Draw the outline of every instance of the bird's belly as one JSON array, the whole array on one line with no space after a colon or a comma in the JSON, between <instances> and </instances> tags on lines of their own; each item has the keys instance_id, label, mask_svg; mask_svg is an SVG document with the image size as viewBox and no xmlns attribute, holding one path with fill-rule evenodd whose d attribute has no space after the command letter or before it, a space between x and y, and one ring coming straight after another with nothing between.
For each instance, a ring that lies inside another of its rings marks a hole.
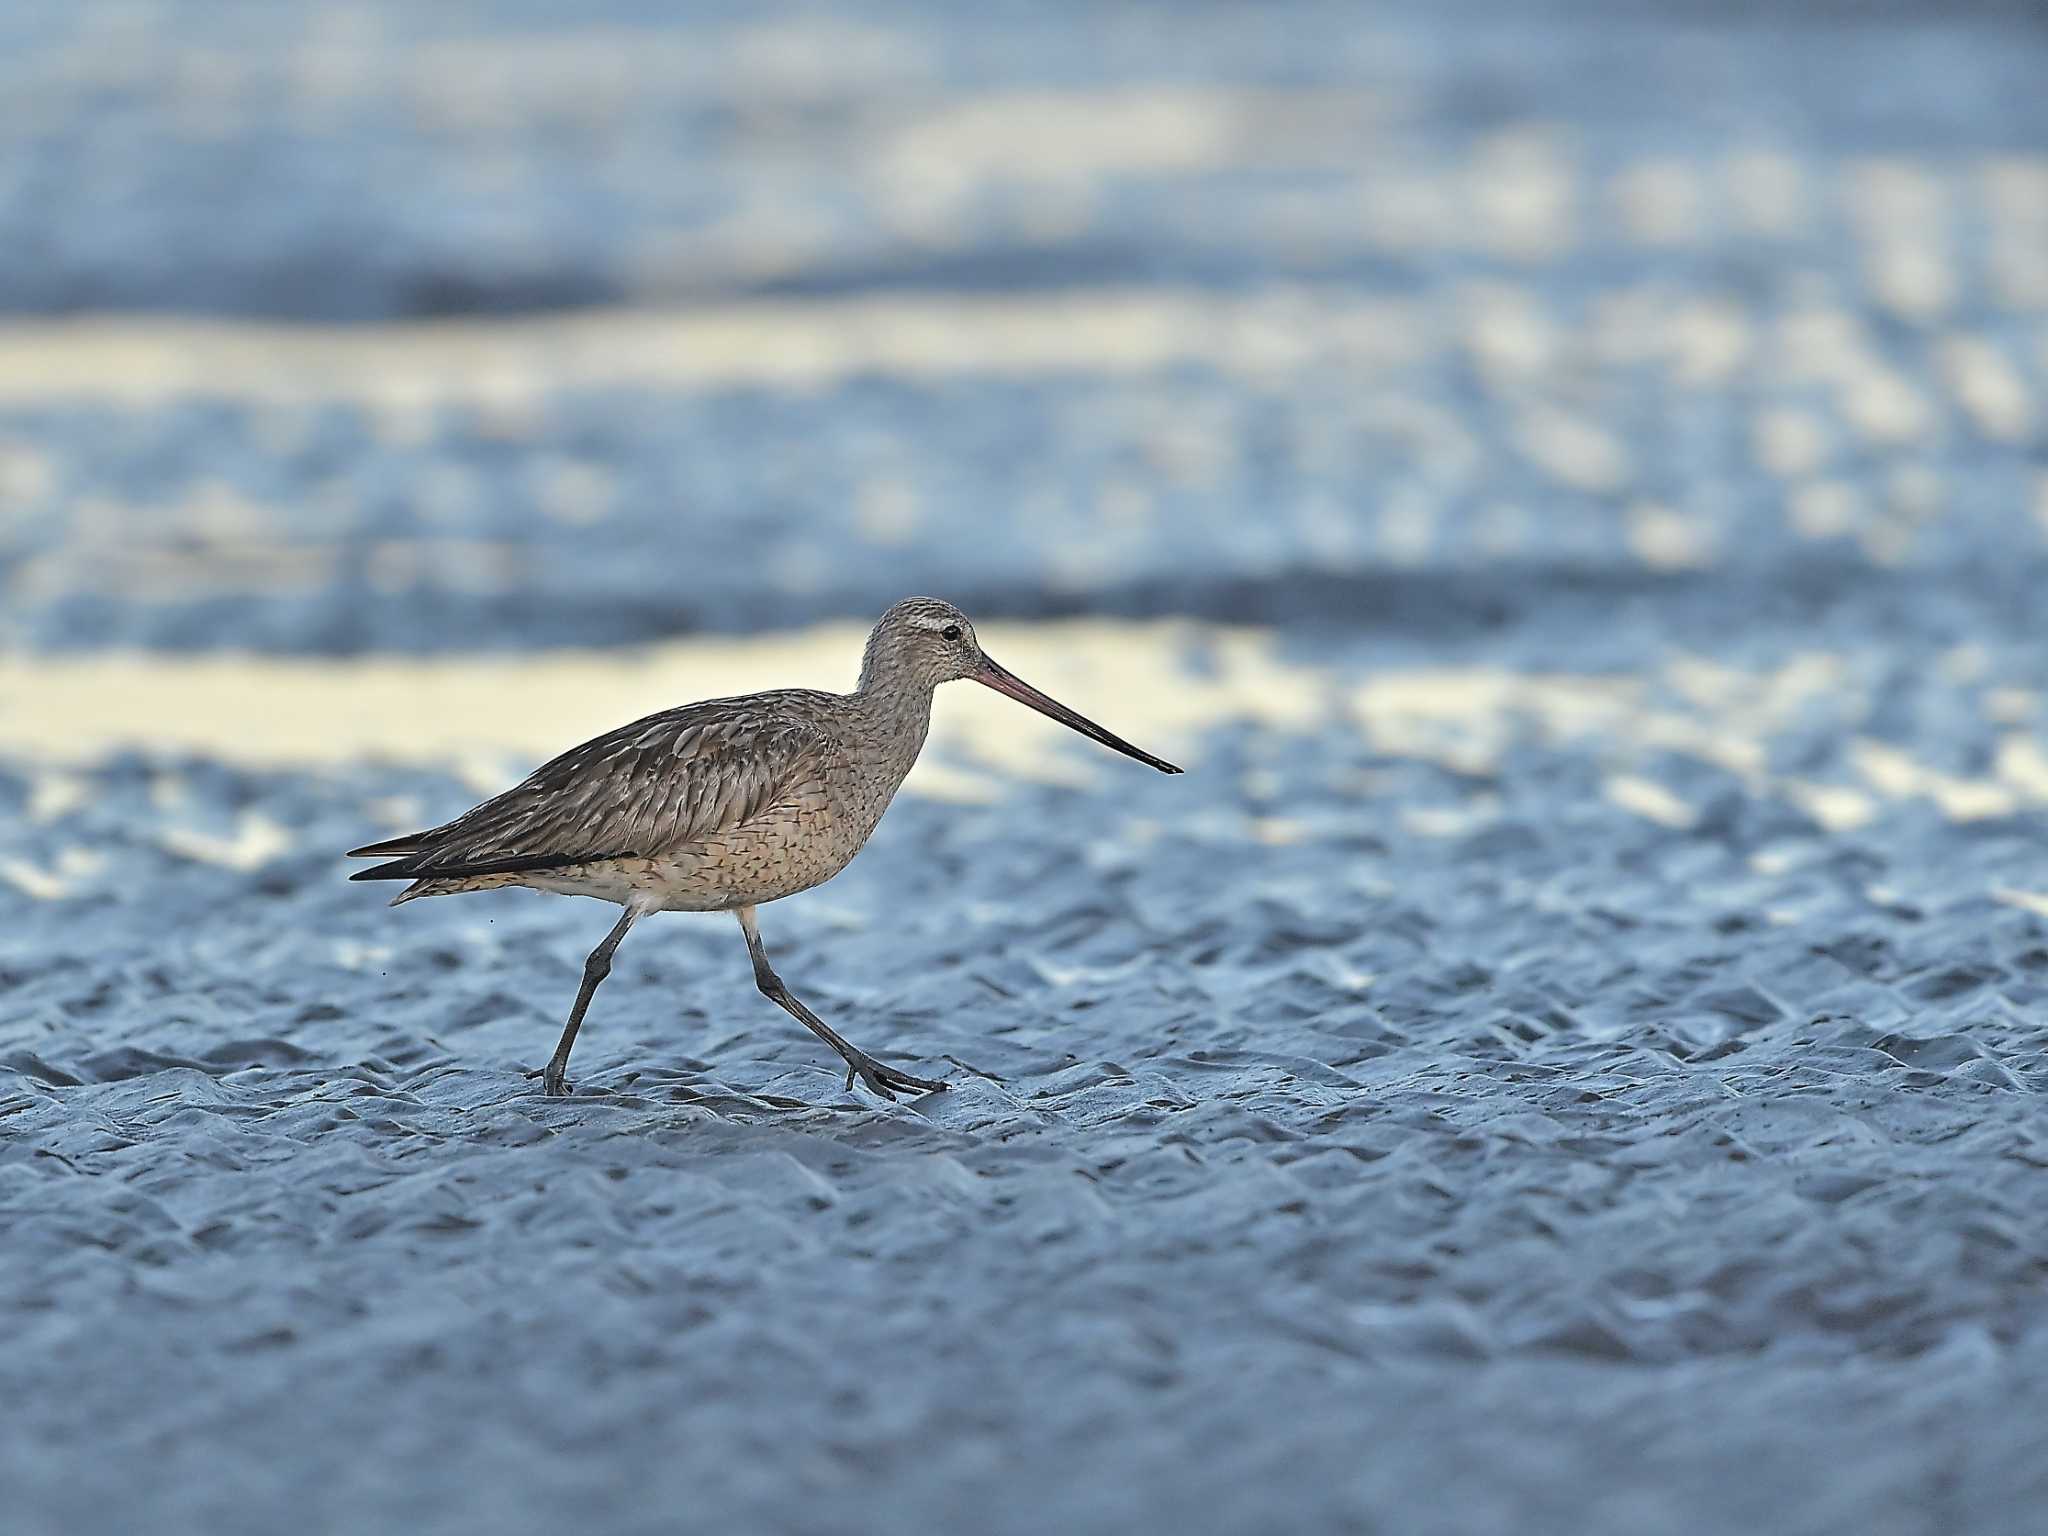
<instances>
[{"instance_id":1,"label":"bird's belly","mask_svg":"<svg viewBox=\"0 0 2048 1536\"><path fill-rule=\"evenodd\" d=\"M813 812L793 811L761 818L706 840L645 861L646 871L633 873L638 888L668 910L723 910L773 901L818 885L839 872L863 846L871 826L852 825L847 818Z\"/></svg>"}]
</instances>

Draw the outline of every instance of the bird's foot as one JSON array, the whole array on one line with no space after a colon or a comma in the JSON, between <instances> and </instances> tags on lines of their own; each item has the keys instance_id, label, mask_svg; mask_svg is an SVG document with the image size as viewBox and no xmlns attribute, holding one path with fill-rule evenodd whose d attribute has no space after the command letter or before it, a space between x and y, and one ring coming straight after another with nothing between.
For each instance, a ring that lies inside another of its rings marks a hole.
<instances>
[{"instance_id":1,"label":"bird's foot","mask_svg":"<svg viewBox=\"0 0 2048 1536\"><path fill-rule=\"evenodd\" d=\"M847 1056L848 1072L845 1086L849 1091L853 1088L856 1078L882 1097L894 1100L897 1092L920 1093L943 1091L949 1086L946 1082L916 1077L856 1051Z\"/></svg>"},{"instance_id":2,"label":"bird's foot","mask_svg":"<svg viewBox=\"0 0 2048 1536\"><path fill-rule=\"evenodd\" d=\"M567 1082L565 1068L562 1064L550 1062L546 1068L529 1070L522 1075L527 1079L541 1078L544 1095L548 1097L566 1097L572 1093L572 1086Z\"/></svg>"}]
</instances>

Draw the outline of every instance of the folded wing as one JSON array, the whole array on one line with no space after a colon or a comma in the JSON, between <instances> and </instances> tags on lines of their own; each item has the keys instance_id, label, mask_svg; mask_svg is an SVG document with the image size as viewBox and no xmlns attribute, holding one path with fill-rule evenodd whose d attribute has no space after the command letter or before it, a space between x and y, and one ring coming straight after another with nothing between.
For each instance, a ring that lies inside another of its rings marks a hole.
<instances>
[{"instance_id":1,"label":"folded wing","mask_svg":"<svg viewBox=\"0 0 2048 1536\"><path fill-rule=\"evenodd\" d=\"M744 824L791 796L800 795L822 776L828 742L818 729L796 714L776 711L759 695L743 701L714 700L656 714L593 739L544 764L519 784L440 827L352 849L349 856L392 860L354 873L354 880L463 878L564 868L613 859L658 856Z\"/></svg>"}]
</instances>

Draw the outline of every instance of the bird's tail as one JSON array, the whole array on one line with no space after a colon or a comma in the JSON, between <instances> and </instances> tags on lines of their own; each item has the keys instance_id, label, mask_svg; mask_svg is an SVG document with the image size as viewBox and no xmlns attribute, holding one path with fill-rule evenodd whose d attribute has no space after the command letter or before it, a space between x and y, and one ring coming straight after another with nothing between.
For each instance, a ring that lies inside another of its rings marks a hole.
<instances>
[{"instance_id":1,"label":"bird's tail","mask_svg":"<svg viewBox=\"0 0 2048 1536\"><path fill-rule=\"evenodd\" d=\"M393 906L418 897L484 889L518 883L521 875L567 867L582 863L632 856L624 852L601 852L590 854L511 854L462 860L450 858L436 831L411 834L351 850L348 856L385 858L389 861L350 874L351 881L407 880L412 882L391 901Z\"/></svg>"},{"instance_id":2,"label":"bird's tail","mask_svg":"<svg viewBox=\"0 0 2048 1536\"><path fill-rule=\"evenodd\" d=\"M432 840L432 832L418 832L368 844L348 851L347 857L370 857L390 860L350 874L351 881L368 881L406 879L412 882L392 898L390 905L394 906L423 895L431 894L431 881L417 877L416 867L419 857L427 852Z\"/></svg>"}]
</instances>

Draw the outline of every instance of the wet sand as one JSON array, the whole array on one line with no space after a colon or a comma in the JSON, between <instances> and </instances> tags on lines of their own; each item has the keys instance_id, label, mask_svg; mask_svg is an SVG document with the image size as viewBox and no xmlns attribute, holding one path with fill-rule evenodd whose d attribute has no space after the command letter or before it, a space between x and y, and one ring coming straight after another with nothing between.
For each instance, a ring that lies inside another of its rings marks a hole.
<instances>
[{"instance_id":1,"label":"wet sand","mask_svg":"<svg viewBox=\"0 0 2048 1536\"><path fill-rule=\"evenodd\" d=\"M681 1511L762 1529L914 1524L1100 1529L1135 1520L1308 1530L1410 1510L1421 1528L1629 1529L1678 1509L1690 1530L2023 1529L2038 1470L2048 893L2040 781L2003 742L2032 642L2011 635L1962 682L1900 645L1802 675L1701 680L1697 664L1418 691L1418 710L1367 648L1294 640L1284 666L1339 706L1286 724L1182 723L1192 773L1167 786L1016 722L1071 784L975 758L967 731L940 734L938 794L907 793L848 873L763 915L781 969L851 1039L954 1084L946 1096L889 1107L847 1096L826 1053L752 992L737 931L723 918L666 918L635 933L579 1047L576 1100L539 1101L519 1073L545 1056L603 908L517 892L386 908L343 878L335 851L374 831L459 810L474 787L414 762L270 766L160 753L7 773L5 1185L11 1400L39 1405L7 1478L36 1519L257 1529L311 1500L347 1525L659 1528ZM81 1483L86 1448L124 1475Z\"/></svg>"},{"instance_id":2,"label":"wet sand","mask_svg":"<svg viewBox=\"0 0 2048 1536\"><path fill-rule=\"evenodd\" d=\"M1289 7L1290 26L1247 27L1241 7L1003 13L974 31L933 6L876 7L763 26L756 6L667 19L630 0L555 31L500 0L437 8L371 4L307 30L278 12L177 4L1 17L0 230L28 257L0 272L0 1481L9 1533L538 1530L1825 1533L2031 1533L2048 1498L2048 688L2042 674L2048 205L2038 23L1997 6L1867 16ZM846 1093L831 1054L757 994L730 919L668 916L634 930L580 1040L569 1102L530 1091L609 908L515 891L386 907L339 850L451 814L588 733L696 695L851 680L864 624L912 589L961 600L1003 662L1190 772L1166 781L977 689L944 691L927 760L849 870L761 916L781 973L848 1038L952 1089L893 1106Z\"/></svg>"}]
</instances>

